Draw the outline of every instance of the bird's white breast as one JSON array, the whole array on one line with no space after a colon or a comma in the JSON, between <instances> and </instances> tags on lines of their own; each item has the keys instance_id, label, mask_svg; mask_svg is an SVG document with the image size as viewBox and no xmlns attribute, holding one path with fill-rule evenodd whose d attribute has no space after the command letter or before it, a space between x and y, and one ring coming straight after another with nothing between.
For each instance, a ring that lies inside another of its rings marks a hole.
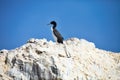
<instances>
[{"instance_id":1,"label":"bird's white breast","mask_svg":"<svg viewBox=\"0 0 120 80\"><path fill-rule=\"evenodd\" d=\"M52 34L55 41L57 42L57 38L54 34L53 32L53 28L51 27Z\"/></svg>"}]
</instances>

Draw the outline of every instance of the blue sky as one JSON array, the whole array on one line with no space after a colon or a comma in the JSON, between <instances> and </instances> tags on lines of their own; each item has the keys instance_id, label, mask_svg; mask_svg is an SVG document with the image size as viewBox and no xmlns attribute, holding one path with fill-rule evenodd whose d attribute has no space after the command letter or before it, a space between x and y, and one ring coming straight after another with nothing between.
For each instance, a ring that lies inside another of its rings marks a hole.
<instances>
[{"instance_id":1,"label":"blue sky","mask_svg":"<svg viewBox=\"0 0 120 80\"><path fill-rule=\"evenodd\" d=\"M55 20L58 24L58 25L57 29L60 31L64 38L66 40L73 37L81 38L95 43L96 47L102 49L116 52L120 52L120 1L118 0L98 0L94 1L86 0L0 0L0 50L3 49L13 49L17 47L19 47L26 43L30 38L39 38L37 39L46 38L47 40L51 40L54 41L52 36L51 33L50 27L47 25L50 21Z\"/></svg>"}]
</instances>

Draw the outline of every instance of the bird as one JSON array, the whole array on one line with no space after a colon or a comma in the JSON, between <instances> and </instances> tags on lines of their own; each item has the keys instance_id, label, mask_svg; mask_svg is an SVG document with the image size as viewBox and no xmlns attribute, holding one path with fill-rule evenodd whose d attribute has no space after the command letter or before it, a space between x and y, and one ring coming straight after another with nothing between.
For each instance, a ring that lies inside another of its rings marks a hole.
<instances>
[{"instance_id":1,"label":"bird","mask_svg":"<svg viewBox=\"0 0 120 80\"><path fill-rule=\"evenodd\" d=\"M57 27L57 23L55 21L51 21L50 24L51 25L53 26L51 28L53 37L56 42L63 44L63 42L64 38L62 36L56 28Z\"/></svg>"},{"instance_id":2,"label":"bird","mask_svg":"<svg viewBox=\"0 0 120 80\"><path fill-rule=\"evenodd\" d=\"M53 37L55 41L64 45L65 52L68 58L72 57L71 56L69 52L67 50L66 46L63 42L64 38L62 36L56 28L57 27L57 23L55 21L51 21L49 25L51 24L53 26L51 28ZM50 68L55 69L53 67ZM56 70L57 72L57 69ZM54 72L55 72L55 71L54 70Z\"/></svg>"}]
</instances>

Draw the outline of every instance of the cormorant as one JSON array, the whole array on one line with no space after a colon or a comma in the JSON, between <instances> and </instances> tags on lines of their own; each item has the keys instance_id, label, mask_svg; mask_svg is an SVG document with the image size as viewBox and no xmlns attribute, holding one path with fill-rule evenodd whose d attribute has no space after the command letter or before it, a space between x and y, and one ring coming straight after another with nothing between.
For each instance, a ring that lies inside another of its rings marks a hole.
<instances>
[{"instance_id":1,"label":"cormorant","mask_svg":"<svg viewBox=\"0 0 120 80\"><path fill-rule=\"evenodd\" d=\"M64 44L63 43L63 39L64 39L61 34L60 34L56 28L57 24L55 21L51 21L50 24L53 26L51 28L54 39L56 42Z\"/></svg>"},{"instance_id":2,"label":"cormorant","mask_svg":"<svg viewBox=\"0 0 120 80\"><path fill-rule=\"evenodd\" d=\"M62 36L58 31L56 28L57 24L55 21L51 21L50 24L53 26L51 28L53 36L56 42L60 43L64 45L65 52L68 58L72 57L71 56L69 52L68 52L65 44L63 44L63 42L64 38Z\"/></svg>"}]
</instances>

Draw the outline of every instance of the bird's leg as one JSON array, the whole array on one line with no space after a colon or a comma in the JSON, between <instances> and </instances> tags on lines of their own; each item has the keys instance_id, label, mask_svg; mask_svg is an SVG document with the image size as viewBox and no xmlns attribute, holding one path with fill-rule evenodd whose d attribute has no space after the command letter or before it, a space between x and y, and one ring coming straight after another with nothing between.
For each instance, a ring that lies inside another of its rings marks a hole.
<instances>
[{"instance_id":1,"label":"bird's leg","mask_svg":"<svg viewBox=\"0 0 120 80\"><path fill-rule=\"evenodd\" d=\"M69 52L68 53L65 43L64 46L65 52L68 58L72 57L71 56Z\"/></svg>"}]
</instances>

